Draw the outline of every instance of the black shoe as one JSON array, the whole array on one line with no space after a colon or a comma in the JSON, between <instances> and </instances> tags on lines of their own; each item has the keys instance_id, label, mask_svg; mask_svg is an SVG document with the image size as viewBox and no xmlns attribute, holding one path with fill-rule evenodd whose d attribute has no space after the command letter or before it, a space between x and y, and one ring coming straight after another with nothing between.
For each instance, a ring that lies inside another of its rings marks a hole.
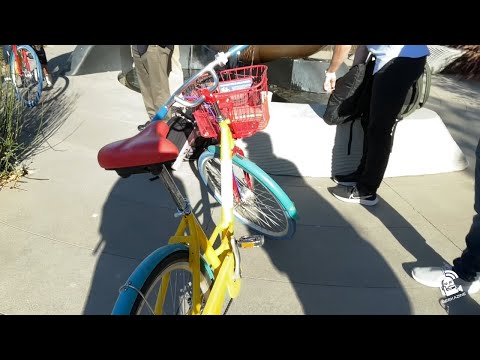
<instances>
[{"instance_id":1,"label":"black shoe","mask_svg":"<svg viewBox=\"0 0 480 360\"><path fill-rule=\"evenodd\" d=\"M351 187L347 186L339 185L337 186L328 188L329 191L333 196L342 201L350 203L355 203L370 206L374 205L378 203L378 196L374 193L359 191L356 186Z\"/></svg>"},{"instance_id":2,"label":"black shoe","mask_svg":"<svg viewBox=\"0 0 480 360\"><path fill-rule=\"evenodd\" d=\"M137 128L139 131L143 131L151 122L150 120L148 121L144 124L138 126Z\"/></svg>"},{"instance_id":3,"label":"black shoe","mask_svg":"<svg viewBox=\"0 0 480 360\"><path fill-rule=\"evenodd\" d=\"M336 183L340 185L349 186L354 186L358 183L357 182L359 176L357 172L352 173L344 175L334 175L331 179Z\"/></svg>"}]
</instances>

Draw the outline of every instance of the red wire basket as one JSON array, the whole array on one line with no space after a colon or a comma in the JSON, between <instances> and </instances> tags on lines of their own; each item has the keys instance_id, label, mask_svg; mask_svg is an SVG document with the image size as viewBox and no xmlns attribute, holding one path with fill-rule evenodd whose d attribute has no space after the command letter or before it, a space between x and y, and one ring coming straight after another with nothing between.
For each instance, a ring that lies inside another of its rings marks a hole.
<instances>
[{"instance_id":1,"label":"red wire basket","mask_svg":"<svg viewBox=\"0 0 480 360\"><path fill-rule=\"evenodd\" d=\"M222 115L230 120L230 128L235 139L248 137L264 129L268 125L269 119L268 99L267 66L263 65L255 65L244 67L224 70L218 73L220 82L216 90L213 94L216 99ZM207 138L217 138L219 135L219 127L210 104L204 102L195 110L193 114L196 120L201 136ZM204 82L200 84L196 84L197 87L204 87L209 85ZM194 95L192 90L189 95Z\"/></svg>"}]
</instances>

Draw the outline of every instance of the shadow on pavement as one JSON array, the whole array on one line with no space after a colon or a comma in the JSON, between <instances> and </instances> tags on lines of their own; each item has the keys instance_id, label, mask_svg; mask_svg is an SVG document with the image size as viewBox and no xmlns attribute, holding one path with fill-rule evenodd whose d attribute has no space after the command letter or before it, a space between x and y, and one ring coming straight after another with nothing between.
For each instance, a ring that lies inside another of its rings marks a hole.
<instances>
[{"instance_id":1,"label":"shadow on pavement","mask_svg":"<svg viewBox=\"0 0 480 360\"><path fill-rule=\"evenodd\" d=\"M467 295L458 299L452 301L444 305L441 305L445 310L448 315L480 315L480 305L471 297L467 293Z\"/></svg>"},{"instance_id":2,"label":"shadow on pavement","mask_svg":"<svg viewBox=\"0 0 480 360\"><path fill-rule=\"evenodd\" d=\"M113 187L103 207L101 224L99 230L101 238L94 251L98 259L91 282L90 291L84 307L84 314L109 314L112 310L118 295L119 288L123 285L138 264L147 256L157 248L167 244L169 237L174 235L180 219L174 217L176 209L173 201L160 180L149 181L153 176L149 174L138 174L125 179L119 178ZM211 220L209 207L203 207L203 202L190 199L192 208L197 216L203 216L201 223L208 225ZM185 194L185 186L175 172L171 173L181 193ZM188 168L188 164L184 163L182 168Z\"/></svg>"},{"instance_id":3,"label":"shadow on pavement","mask_svg":"<svg viewBox=\"0 0 480 360\"><path fill-rule=\"evenodd\" d=\"M349 221L333 207L300 176L291 178L286 187L283 182L279 184L295 202L300 216L300 222L297 226L297 231L293 239L285 241L266 241L263 249L277 270L287 276L296 293L305 314L411 314L411 309L408 298L399 281L389 265L378 251L358 232L353 227L348 225ZM258 137L262 138L260 142L272 151L270 137L264 133L256 133L255 143L259 141ZM276 158L275 162L286 162L281 167L282 169L296 167L290 161ZM254 274L255 279L260 277L274 281L269 274ZM250 141L247 137L244 141L248 145ZM282 295L280 291L272 299ZM251 149L248 154L254 154L255 150Z\"/></svg>"},{"instance_id":4,"label":"shadow on pavement","mask_svg":"<svg viewBox=\"0 0 480 360\"><path fill-rule=\"evenodd\" d=\"M249 275L249 286L260 286L259 291L273 292L270 297L262 297L262 307L276 306L276 303L264 304L265 298L274 300L285 295L281 286L264 288L265 280L271 283L278 281L285 283L283 276L288 277L288 284L293 288L305 314L412 314L412 309L407 295L391 266L358 230L349 225L349 220L333 207L301 176L279 179L279 183L295 202L300 215L300 219L294 239L283 241L267 241L261 250L275 267L275 272L266 268L265 273ZM175 230L178 222L173 216L175 210L173 202L159 181L149 182L150 175L143 174L117 180L104 204L100 229L101 239L94 252L98 258L88 297L84 309L84 314L107 314L111 312L118 294L118 290L138 264L150 253L157 248L164 245ZM384 200L376 207L367 209L375 217L379 219L403 247L418 260L415 266L441 264L445 261L406 220ZM205 217L200 221L207 226L211 221L206 188L198 184L201 190L200 200L191 204L197 215ZM449 314L465 313L478 313L479 305L463 299L450 305ZM272 151L270 137L264 133L257 133L255 143L260 139ZM246 254L244 261L246 274L255 268ZM178 187L184 194L186 184L173 172ZM296 166L285 159L276 159L277 162L288 162L282 169ZM408 273L412 264L402 264ZM190 162L191 169L195 174L196 168ZM248 138L243 141L249 146Z\"/></svg>"},{"instance_id":5,"label":"shadow on pavement","mask_svg":"<svg viewBox=\"0 0 480 360\"><path fill-rule=\"evenodd\" d=\"M413 226L410 226L407 220L385 201L380 201L376 207L367 207L368 211L382 222L392 235L404 249L418 260L414 262L403 263L402 266L406 273L411 277L411 270L415 267L442 266L448 262L432 248L418 232ZM480 314L480 305L468 295L464 297L453 301L446 308L439 303L439 306L443 307L449 315L466 314ZM440 289L435 294L435 298L440 296Z\"/></svg>"},{"instance_id":6,"label":"shadow on pavement","mask_svg":"<svg viewBox=\"0 0 480 360\"><path fill-rule=\"evenodd\" d=\"M49 72L51 73L53 82L55 85L55 83L59 77L64 77L65 74L68 68L70 59L71 57L72 51L70 51L50 59L48 63Z\"/></svg>"},{"instance_id":7,"label":"shadow on pavement","mask_svg":"<svg viewBox=\"0 0 480 360\"><path fill-rule=\"evenodd\" d=\"M414 263L404 263L403 268L409 275L411 268L418 266L432 266L432 264L437 264L440 266L447 261L441 256L430 246L426 242L422 235L396 210L388 203L384 200L380 198L379 203L375 206L365 207L368 212L379 220L402 247L418 260Z\"/></svg>"},{"instance_id":8,"label":"shadow on pavement","mask_svg":"<svg viewBox=\"0 0 480 360\"><path fill-rule=\"evenodd\" d=\"M66 77L63 82L58 82L51 90L42 92L42 97L39 104L33 108L23 108L22 114L23 120L22 131L19 140L23 146L23 150L20 157L21 161L25 161L30 157L46 150L51 149L55 146L48 141L63 124L68 118L75 108L78 95L74 93L66 93L69 82Z\"/></svg>"}]
</instances>

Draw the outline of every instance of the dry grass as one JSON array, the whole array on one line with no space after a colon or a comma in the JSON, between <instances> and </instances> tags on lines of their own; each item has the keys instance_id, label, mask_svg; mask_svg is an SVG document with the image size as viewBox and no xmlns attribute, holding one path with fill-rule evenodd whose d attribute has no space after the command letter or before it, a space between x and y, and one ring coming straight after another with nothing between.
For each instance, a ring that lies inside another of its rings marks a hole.
<instances>
[{"instance_id":1,"label":"dry grass","mask_svg":"<svg viewBox=\"0 0 480 360\"><path fill-rule=\"evenodd\" d=\"M448 46L465 50L467 52L458 59L444 69L443 73L448 73L461 75L468 79L480 80L480 45L446 45Z\"/></svg>"},{"instance_id":2,"label":"dry grass","mask_svg":"<svg viewBox=\"0 0 480 360\"><path fill-rule=\"evenodd\" d=\"M15 172L18 165L18 155L21 149L21 147L17 140L21 130L23 119L19 108L15 101L15 97L13 87L11 84L0 84L0 152L0 183L4 183L5 179L9 179L11 173Z\"/></svg>"},{"instance_id":3,"label":"dry grass","mask_svg":"<svg viewBox=\"0 0 480 360\"><path fill-rule=\"evenodd\" d=\"M18 186L22 181L21 179L25 176L28 175L28 171L26 167L24 166L20 166L22 167L17 167L12 170L8 171L9 172L5 171L0 172L0 189L4 188L2 187L7 187L13 189L19 189Z\"/></svg>"}]
</instances>

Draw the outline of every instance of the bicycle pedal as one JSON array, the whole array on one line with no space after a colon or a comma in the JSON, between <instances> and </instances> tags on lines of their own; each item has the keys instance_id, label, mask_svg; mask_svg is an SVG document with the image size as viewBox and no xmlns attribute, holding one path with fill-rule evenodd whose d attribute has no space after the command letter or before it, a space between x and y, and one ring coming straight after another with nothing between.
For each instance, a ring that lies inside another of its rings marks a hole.
<instances>
[{"instance_id":1,"label":"bicycle pedal","mask_svg":"<svg viewBox=\"0 0 480 360\"><path fill-rule=\"evenodd\" d=\"M236 240L238 246L242 248L246 248L259 247L263 245L264 243L264 236L262 235L245 235Z\"/></svg>"}]
</instances>

